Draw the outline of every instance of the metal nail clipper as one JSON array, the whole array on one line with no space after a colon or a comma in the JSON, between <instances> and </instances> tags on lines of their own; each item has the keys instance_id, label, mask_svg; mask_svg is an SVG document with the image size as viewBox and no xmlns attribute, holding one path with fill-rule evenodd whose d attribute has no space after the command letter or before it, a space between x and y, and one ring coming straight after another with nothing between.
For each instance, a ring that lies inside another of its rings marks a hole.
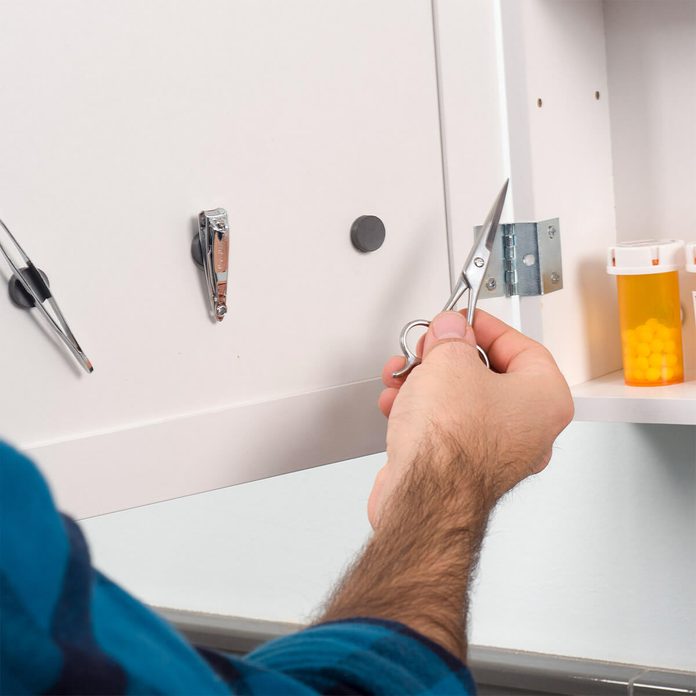
<instances>
[{"instance_id":1,"label":"metal nail clipper","mask_svg":"<svg viewBox=\"0 0 696 696\"><path fill-rule=\"evenodd\" d=\"M221 208L203 211L198 215L198 235L194 238L192 246L192 254L196 262L204 271L211 313L217 322L222 322L227 312L227 289L228 273L229 239L230 229L226 210Z\"/></svg>"},{"instance_id":2,"label":"metal nail clipper","mask_svg":"<svg viewBox=\"0 0 696 696\"><path fill-rule=\"evenodd\" d=\"M11 241L22 260L25 266L20 268L15 262L5 246L0 241L0 251L9 265L13 273L10 279L9 290L11 299L16 306L27 309L36 308L46 321L49 327L68 349L86 372L91 373L93 369L93 365L81 348L70 328L49 286L48 278L41 270L37 268L22 248L5 223L0 219L0 225Z\"/></svg>"},{"instance_id":3,"label":"metal nail clipper","mask_svg":"<svg viewBox=\"0 0 696 696\"><path fill-rule=\"evenodd\" d=\"M469 290L467 318L470 325L473 325L477 300L484 281L506 196L509 180L507 180L503 186L477 235L469 254L451 294L442 311L452 311L465 292ZM420 358L408 345L408 334L414 327L429 327L430 322L426 320L414 320L405 325L400 334L400 343L402 351L407 360L403 368L393 373L393 377L400 377L406 375L421 362ZM484 363L490 368L490 363L487 355L481 347L477 346L479 352Z\"/></svg>"}]
</instances>

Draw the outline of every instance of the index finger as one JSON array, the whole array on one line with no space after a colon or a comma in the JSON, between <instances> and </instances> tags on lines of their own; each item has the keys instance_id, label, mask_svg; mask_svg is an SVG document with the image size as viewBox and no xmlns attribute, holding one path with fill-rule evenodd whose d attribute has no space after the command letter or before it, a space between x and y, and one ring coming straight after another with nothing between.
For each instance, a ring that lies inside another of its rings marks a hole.
<instances>
[{"instance_id":1,"label":"index finger","mask_svg":"<svg viewBox=\"0 0 696 696\"><path fill-rule=\"evenodd\" d=\"M499 372L524 372L544 370L551 366L556 367L555 362L546 348L485 311L477 309L474 321L474 330L478 344L488 355L492 366Z\"/></svg>"}]
</instances>

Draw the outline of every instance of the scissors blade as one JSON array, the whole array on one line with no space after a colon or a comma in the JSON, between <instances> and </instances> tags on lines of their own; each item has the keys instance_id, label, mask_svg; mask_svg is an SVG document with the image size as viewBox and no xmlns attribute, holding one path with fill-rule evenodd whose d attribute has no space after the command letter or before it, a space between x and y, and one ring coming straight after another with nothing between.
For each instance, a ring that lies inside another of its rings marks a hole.
<instances>
[{"instance_id":1,"label":"scissors blade","mask_svg":"<svg viewBox=\"0 0 696 696\"><path fill-rule=\"evenodd\" d=\"M467 289L469 290L468 312L467 317L469 322L473 324L476 305L482 284L486 274L498 228L500 218L504 205L510 179L507 179L495 200L483 224L477 234L474 244L471 249L445 310L452 309Z\"/></svg>"},{"instance_id":2,"label":"scissors blade","mask_svg":"<svg viewBox=\"0 0 696 696\"><path fill-rule=\"evenodd\" d=\"M495 200L483 224L478 231L473 244L450 297L443 311L451 310L467 290L471 290L471 294L477 296L488 266L498 228L500 218L504 205L510 179L507 179Z\"/></svg>"},{"instance_id":3,"label":"scissors blade","mask_svg":"<svg viewBox=\"0 0 696 696\"><path fill-rule=\"evenodd\" d=\"M449 311L455 309L457 303L466 291L469 290L469 299L467 319L473 325L475 309L479 293L485 276L492 251L509 184L508 178L495 200L481 228L478 232L473 246L449 298L442 311ZM424 320L416 320L408 324L402 329L400 340L402 350L407 359L405 365L399 370L392 373L395 378L407 375L411 369L420 363L420 357L409 349L407 342L407 336L410 330L417 326L429 327L429 322ZM488 357L483 349L477 347L487 367L490 366Z\"/></svg>"},{"instance_id":4,"label":"scissors blade","mask_svg":"<svg viewBox=\"0 0 696 696\"><path fill-rule=\"evenodd\" d=\"M477 235L474 243L463 269L462 274L465 275L471 271L472 265L478 270L482 270L484 275L488 264L498 229L499 222L504 205L509 184L509 179L507 179L496 198L484 221ZM475 259L480 259L484 260L484 265L475 265Z\"/></svg>"}]
</instances>

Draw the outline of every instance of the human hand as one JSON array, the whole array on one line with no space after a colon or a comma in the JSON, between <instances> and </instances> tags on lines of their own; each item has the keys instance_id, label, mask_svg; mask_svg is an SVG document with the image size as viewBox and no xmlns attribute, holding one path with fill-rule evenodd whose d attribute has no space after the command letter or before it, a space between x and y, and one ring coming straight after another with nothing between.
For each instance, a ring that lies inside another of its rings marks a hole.
<instances>
[{"instance_id":1,"label":"human hand","mask_svg":"<svg viewBox=\"0 0 696 696\"><path fill-rule=\"evenodd\" d=\"M466 660L466 623L469 606L468 592L491 509L499 497L525 477L542 470L549 461L554 440L572 418L573 405L567 385L548 350L484 312L477 312L476 337L461 313L447 312L435 317L419 348L424 360L406 378L394 379L392 373L404 366L404 357L394 357L385 364L380 407L389 420L387 436L387 463L379 473L368 503L368 515L376 533L335 591L321 620L334 621L359 616L380 618L401 622ZM476 339L488 355L497 373L483 366L476 348Z\"/></svg>"},{"instance_id":2,"label":"human hand","mask_svg":"<svg viewBox=\"0 0 696 696\"><path fill-rule=\"evenodd\" d=\"M387 361L382 376L385 387L379 399L380 410L389 418L387 437L387 462L378 474L368 504L368 516L373 527L377 528L388 500L409 469L420 457L452 478L452 487L476 482L478 495L492 507L499 498L523 479L544 469L550 460L553 442L573 417L573 404L569 389L551 354L542 346L479 309L476 316L476 336L462 313L444 312L434 319L421 342L423 361L405 378L393 378L392 373L404 366L404 358L396 355ZM476 349L476 342L487 352L494 371L485 367Z\"/></svg>"}]
</instances>

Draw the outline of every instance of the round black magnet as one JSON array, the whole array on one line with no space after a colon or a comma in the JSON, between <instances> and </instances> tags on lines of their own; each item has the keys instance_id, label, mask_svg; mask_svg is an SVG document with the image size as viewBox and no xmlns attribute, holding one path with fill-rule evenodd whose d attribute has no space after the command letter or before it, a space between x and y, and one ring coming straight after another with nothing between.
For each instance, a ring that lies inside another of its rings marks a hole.
<instances>
[{"instance_id":1,"label":"round black magnet","mask_svg":"<svg viewBox=\"0 0 696 696\"><path fill-rule=\"evenodd\" d=\"M198 233L193 237L191 245L191 254L193 259L195 263L199 268L203 268L204 264Z\"/></svg>"},{"instance_id":2,"label":"round black magnet","mask_svg":"<svg viewBox=\"0 0 696 696\"><path fill-rule=\"evenodd\" d=\"M15 306L24 309L29 309L35 306L35 302L33 298L25 289L14 273L9 280L8 289L10 299ZM42 301L51 295L41 291L41 286L37 287L37 283L32 283L32 275L28 268L22 268L20 271L29 284L30 283L41 299ZM47 287L50 283L45 273L41 269L37 269Z\"/></svg>"},{"instance_id":3,"label":"round black magnet","mask_svg":"<svg viewBox=\"0 0 696 696\"><path fill-rule=\"evenodd\" d=\"M358 250L365 253L375 251L381 247L384 242L386 233L384 224L381 219L373 215L364 215L357 218L351 226L351 240L354 247Z\"/></svg>"}]
</instances>

